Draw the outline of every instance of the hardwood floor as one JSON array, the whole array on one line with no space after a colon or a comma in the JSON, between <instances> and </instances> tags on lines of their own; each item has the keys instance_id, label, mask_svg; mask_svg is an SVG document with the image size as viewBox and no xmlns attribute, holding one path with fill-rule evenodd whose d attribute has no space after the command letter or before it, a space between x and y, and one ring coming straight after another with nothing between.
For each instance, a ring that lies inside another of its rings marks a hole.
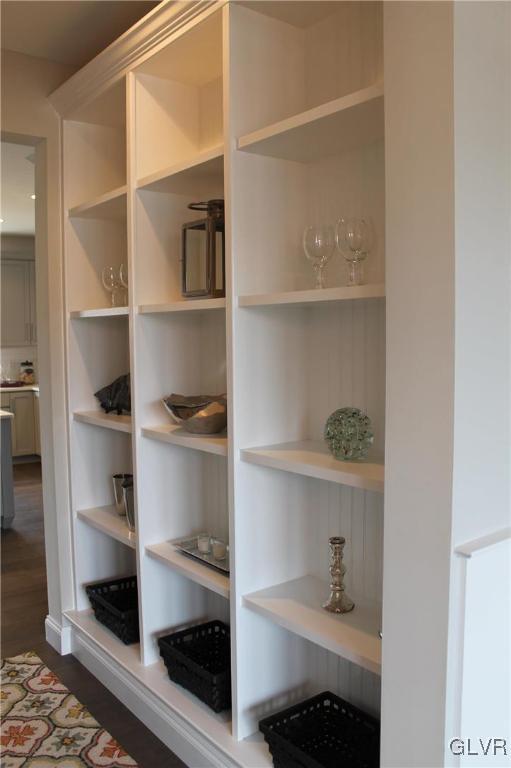
<instances>
[{"instance_id":1,"label":"hardwood floor","mask_svg":"<svg viewBox=\"0 0 511 768\"><path fill-rule=\"evenodd\" d=\"M138 763L141 768L185 768L184 764L95 678L72 655L60 656L45 640L44 623L47 613L46 570L45 562L41 474L39 463L16 464L14 470L16 515L11 530L2 531L1 550L1 656L5 658L30 650L35 651L48 666L89 710L102 726L110 732Z\"/></svg>"}]
</instances>

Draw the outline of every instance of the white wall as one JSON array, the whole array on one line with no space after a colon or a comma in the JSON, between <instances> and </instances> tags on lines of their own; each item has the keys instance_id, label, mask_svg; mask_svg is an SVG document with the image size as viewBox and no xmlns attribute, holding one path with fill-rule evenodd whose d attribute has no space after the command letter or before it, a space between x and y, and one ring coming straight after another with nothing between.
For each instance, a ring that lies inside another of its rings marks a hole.
<instances>
[{"instance_id":1,"label":"white wall","mask_svg":"<svg viewBox=\"0 0 511 768\"><path fill-rule=\"evenodd\" d=\"M386 148L387 358L387 414L384 543L384 592L382 724L382 765L390 768L437 767L443 764L450 559L454 389L454 177L452 52L453 44L453 8L450 2L389 2L384 5Z\"/></svg>"},{"instance_id":2,"label":"white wall","mask_svg":"<svg viewBox=\"0 0 511 768\"><path fill-rule=\"evenodd\" d=\"M511 2L456 2L454 9L454 96L456 288L455 305L455 373L453 520L453 547L511 526L511 45ZM452 564L448 718L446 724L446 765L453 761L448 746L452 738L507 737L511 748L511 708L509 671L511 667L511 647L504 642L511 632L511 580L508 564L507 577L498 579L479 607L469 586L475 582L478 598L497 572L505 549L491 548L468 566L455 557ZM474 660L478 653L482 663L477 677ZM486 765L501 765L500 754ZM502 733L502 724L507 722L507 734ZM501 562L500 572L506 574L505 566Z\"/></svg>"},{"instance_id":3,"label":"white wall","mask_svg":"<svg viewBox=\"0 0 511 768\"><path fill-rule=\"evenodd\" d=\"M437 768L455 763L448 746L452 737L499 738L510 713L502 712L504 670L509 669L509 648L503 640L510 628L510 583L500 578L487 605L475 607L483 598L481 591L471 589L455 546L510 525L511 436L510 432L511 268L511 3L486 2L386 2L385 7L385 81L387 208L387 413L383 659L383 725L382 766ZM495 682L477 690L473 660L477 656ZM498 568L489 550L484 584ZM468 721L483 732L460 733ZM500 611L488 609L500 594ZM492 722L497 732L488 732Z\"/></svg>"},{"instance_id":4,"label":"white wall","mask_svg":"<svg viewBox=\"0 0 511 768\"><path fill-rule=\"evenodd\" d=\"M72 605L72 585L68 523L68 494L64 369L64 328L62 314L62 269L60 227L60 158L59 119L46 97L72 73L68 67L10 51L2 51L2 90L1 95L2 139L36 145L36 196L37 319L38 329L39 367L41 390L41 418L46 550L49 596L49 615L60 625L61 610Z\"/></svg>"}]
</instances>

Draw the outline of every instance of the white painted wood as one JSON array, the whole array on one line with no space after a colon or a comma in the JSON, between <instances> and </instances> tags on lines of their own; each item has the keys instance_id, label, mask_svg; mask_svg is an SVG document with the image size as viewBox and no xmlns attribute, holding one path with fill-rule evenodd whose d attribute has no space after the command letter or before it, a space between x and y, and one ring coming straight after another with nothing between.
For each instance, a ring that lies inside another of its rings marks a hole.
<instances>
[{"instance_id":1,"label":"white painted wood","mask_svg":"<svg viewBox=\"0 0 511 768\"><path fill-rule=\"evenodd\" d=\"M77 517L92 527L97 529L126 545L136 550L136 533L129 530L124 516L120 516L117 512L115 506L106 506L89 509L77 510Z\"/></svg>"},{"instance_id":2,"label":"white painted wood","mask_svg":"<svg viewBox=\"0 0 511 768\"><path fill-rule=\"evenodd\" d=\"M111 307L111 295L104 287L102 281L102 271L105 266L113 266L117 271L121 264L126 262L126 222L119 219L96 219L68 218L65 228L65 244L70 266L66 272L67 292L67 306L69 311L76 310Z\"/></svg>"},{"instance_id":3,"label":"white painted wood","mask_svg":"<svg viewBox=\"0 0 511 768\"><path fill-rule=\"evenodd\" d=\"M199 183L193 185L194 192L183 195L141 190L137 194L135 202L135 248L141 257L135 261L134 268L136 273L135 288L136 292L135 304L166 304L180 301L184 303L181 291L182 282L181 251L181 230L183 223L203 218L200 213L187 209L190 203L223 196L223 180L213 181L213 186L206 184L200 178Z\"/></svg>"},{"instance_id":4,"label":"white painted wood","mask_svg":"<svg viewBox=\"0 0 511 768\"><path fill-rule=\"evenodd\" d=\"M106 308L92 309L76 310L69 313L70 319L85 318L98 318L109 317L126 316L130 313L128 307L108 307Z\"/></svg>"},{"instance_id":5,"label":"white painted wood","mask_svg":"<svg viewBox=\"0 0 511 768\"><path fill-rule=\"evenodd\" d=\"M36 454L35 422L34 405L34 397L33 392L26 391L24 392L14 392L10 394L10 408L14 417L12 427L12 453L13 457Z\"/></svg>"},{"instance_id":6,"label":"white painted wood","mask_svg":"<svg viewBox=\"0 0 511 768\"><path fill-rule=\"evenodd\" d=\"M87 608L83 586L90 580L137 572L142 643L130 660L113 637L85 613L71 614L78 653L115 690L152 703L137 709L164 733L157 709L184 728L183 750L200 740L204 750L196 766L270 765L267 749L256 736L259 718L327 687L377 715L379 707L378 659L366 649L377 633L365 635L365 607L373 600L375 617L381 608L383 464L339 464L321 443L325 419L335 408L351 404L366 409L374 424L376 456L384 453L385 308L384 297L384 153L380 130L382 90L378 87L365 105L376 104L375 142L352 149L347 137L332 146L337 154L304 163L236 150L237 138L284 120L304 131L330 119L344 123L358 92L381 81L381 13L377 3L332 4L327 13L309 14L282 6L280 20L263 8L203 4L203 16L183 15L181 28L151 42L121 77L109 73L90 101L77 108L74 95L60 93L73 122L65 121L65 206L81 213L65 220L70 418L74 555L77 609ZM216 617L231 625L233 700L232 722L217 740L209 711L204 719L194 699L168 683L159 657L157 637L180 626ZM184 301L181 295L181 225L198 217L188 203L214 197L226 197L226 299ZM346 266L337 254L328 266L326 291L312 291L313 274L300 245L305 223L335 222L342 215L369 215L375 222L377 241L367 260L366 286L346 288ZM328 536L346 535L346 583L361 605L341 633L314 604L314 595L292 597L293 610L272 608L263 617L243 603L243 597L298 580L326 587L328 576ZM169 393L228 393L229 436L192 436L172 424L160 401ZM99 508L112 506L111 473L133 470L135 477L137 549L112 534ZM205 530L230 542L233 581L177 554L168 541ZM93 392L129 369L132 387L132 419L121 420L99 413ZM111 312L100 279L102 266L128 263L130 287L126 319ZM126 218L109 217L109 207L122 199L111 191L126 185ZM96 154L95 162L67 161L87 140ZM282 131L271 138L292 145L293 131ZM119 115L100 114L110 95ZM124 135L114 152L111 147L119 133ZM285 471L272 471L282 459ZM296 442L299 450L281 447ZM117 100L125 94L126 110Z\"/></svg>"},{"instance_id":7,"label":"white painted wood","mask_svg":"<svg viewBox=\"0 0 511 768\"><path fill-rule=\"evenodd\" d=\"M199 435L191 434L181 427L177 425L170 425L168 426L143 427L141 432L143 436L156 440L196 450L223 456L227 456L228 438L223 436L207 435Z\"/></svg>"},{"instance_id":8,"label":"white painted wood","mask_svg":"<svg viewBox=\"0 0 511 768\"><path fill-rule=\"evenodd\" d=\"M509 683L511 679L511 658L509 652L511 637L511 608L509 602L509 587L511 571L511 532L509 528L489 536L474 549L473 542L468 542L461 550L473 552L471 557L462 554L461 562L463 589L461 593L462 603L459 607L462 616L460 645L458 649L461 668L461 680L455 691L456 732L447 732L446 753L449 760L449 744L453 738L465 739L465 751L459 762L462 767L486 764L496 767L505 764L511 712L511 697ZM485 757L483 752L490 738L497 740L491 744ZM492 639L492 654L487 654L489 635ZM472 747L469 751L467 741L470 736ZM483 665L481 661L485 653L488 657ZM482 748L479 739L484 743ZM459 747L459 741L454 744Z\"/></svg>"},{"instance_id":9,"label":"white painted wood","mask_svg":"<svg viewBox=\"0 0 511 768\"><path fill-rule=\"evenodd\" d=\"M314 289L299 291L293 291L263 294L243 295L239 297L239 307L251 307L281 305L287 305L308 306L325 302L360 300L374 298L381 298L385 296L385 285L363 285L350 287L328 288L321 290Z\"/></svg>"},{"instance_id":10,"label":"white painted wood","mask_svg":"<svg viewBox=\"0 0 511 768\"><path fill-rule=\"evenodd\" d=\"M138 189L146 189L150 191L170 192L184 194L190 194L197 185L211 184L212 180L216 182L223 177L223 156L224 148L223 143L200 152L190 160L178 163L137 180L136 185Z\"/></svg>"},{"instance_id":11,"label":"white painted wood","mask_svg":"<svg viewBox=\"0 0 511 768\"><path fill-rule=\"evenodd\" d=\"M147 546L146 550L149 556L159 560L172 569L184 575L191 580L225 598L229 598L230 587L229 586L229 577L223 573L207 567L181 553L169 542L164 542Z\"/></svg>"},{"instance_id":12,"label":"white painted wood","mask_svg":"<svg viewBox=\"0 0 511 768\"><path fill-rule=\"evenodd\" d=\"M174 312L200 312L212 310L225 309L226 305L226 298L217 298L215 299L206 299L184 300L161 304L152 304L142 305L137 308L139 314L150 314Z\"/></svg>"},{"instance_id":13,"label":"white painted wood","mask_svg":"<svg viewBox=\"0 0 511 768\"><path fill-rule=\"evenodd\" d=\"M369 215L374 222L378 240L367 261L366 283L380 286L384 281L384 159L382 141L306 164L238 151L226 157L225 186L230 219L229 246L232 250L232 312L228 314L228 350L233 398L230 432L232 455L235 577L231 604L238 605L244 595L311 574L325 582L328 578L328 536L346 536L347 588L369 600L381 603L382 563L382 495L292 472L277 472L242 461L246 446L278 446L284 443L313 441L326 450L321 438L327 415L343 405L352 404L366 410L374 423L376 455L382 455L384 442L385 308L383 301L337 301L290 305L284 313L277 304L249 313L241 304L245 296L291 293L311 289L314 280L300 244L305 224L335 223L341 215ZM365 47L366 59L350 43L360 38L360 24L369 38L378 38L379 9L372 4L345 4L325 20L304 30L264 16L264 2L259 13L234 5L229 13L229 74L223 82L230 95L227 133L236 138L381 81L381 42ZM236 730L239 738L257 730L258 717L302 699L321 685L377 714L379 710L379 682L375 675L253 613L242 603L230 624L235 643L237 715ZM327 286L346 284L345 264L336 254L327 267ZM379 466L377 485L383 490L383 466ZM314 475L317 470L299 462L298 468ZM367 11L371 21L364 27L362 19ZM331 66L343 56L342 66Z\"/></svg>"},{"instance_id":14,"label":"white painted wood","mask_svg":"<svg viewBox=\"0 0 511 768\"><path fill-rule=\"evenodd\" d=\"M88 411L84 412L78 411L74 411L73 416L74 420L80 422L91 425L127 433L131 433L131 417L128 415L107 414L101 411Z\"/></svg>"},{"instance_id":15,"label":"white painted wood","mask_svg":"<svg viewBox=\"0 0 511 768\"><path fill-rule=\"evenodd\" d=\"M377 85L340 98L239 138L238 149L279 158L301 162L308 162L354 149L365 144L370 144L383 136L383 86Z\"/></svg>"},{"instance_id":16,"label":"white painted wood","mask_svg":"<svg viewBox=\"0 0 511 768\"><path fill-rule=\"evenodd\" d=\"M511 528L506 528L480 538L471 541L457 547L456 548L456 553L467 558L471 558L480 554L487 549L497 545L511 537Z\"/></svg>"},{"instance_id":17,"label":"white painted wood","mask_svg":"<svg viewBox=\"0 0 511 768\"><path fill-rule=\"evenodd\" d=\"M126 217L126 200L127 188L124 184L123 186L103 194L93 199L73 207L69 209L68 214L70 217L81 218L114 218L122 219Z\"/></svg>"},{"instance_id":18,"label":"white painted wood","mask_svg":"<svg viewBox=\"0 0 511 768\"><path fill-rule=\"evenodd\" d=\"M30 323L32 322L30 299L30 282L29 263L25 261L2 258L0 262L1 278L1 346L28 346L32 344Z\"/></svg>"},{"instance_id":19,"label":"white painted wood","mask_svg":"<svg viewBox=\"0 0 511 768\"><path fill-rule=\"evenodd\" d=\"M74 633L74 655L123 701L177 753L197 768L268 768L272 764L267 747L262 742L260 738L237 742L230 737L230 723L223 714L217 715L181 687L174 684L167 678L162 661L146 667L136 661L137 646L124 646L90 616L90 612L68 612L65 617L72 624Z\"/></svg>"},{"instance_id":20,"label":"white painted wood","mask_svg":"<svg viewBox=\"0 0 511 768\"><path fill-rule=\"evenodd\" d=\"M48 615L45 620L45 636L46 640L56 651L62 655L66 655L72 652L72 629L68 626L63 627L58 623L52 617Z\"/></svg>"},{"instance_id":21,"label":"white painted wood","mask_svg":"<svg viewBox=\"0 0 511 768\"><path fill-rule=\"evenodd\" d=\"M339 616L327 612L320 606L329 598L329 584L311 576L306 576L299 579L244 596L243 600L248 607L275 622L281 626L347 659L372 672L379 674L381 667L381 641L378 634L381 628L381 604L355 599L356 607L351 613Z\"/></svg>"},{"instance_id":22,"label":"white painted wood","mask_svg":"<svg viewBox=\"0 0 511 768\"><path fill-rule=\"evenodd\" d=\"M125 131L119 128L103 124L96 124L85 122L66 121L64 128L64 143L66 156L65 173L67 180L65 187L65 208L72 210L75 206L80 207L89 201L101 203L103 195L107 195L113 190L122 189L126 182L125 151L126 153ZM107 212L112 208L117 211L117 204L104 202Z\"/></svg>"},{"instance_id":23,"label":"white painted wood","mask_svg":"<svg viewBox=\"0 0 511 768\"><path fill-rule=\"evenodd\" d=\"M209 81L194 85L174 77L172 68L157 75L141 73L136 76L136 119L137 145L136 171L138 179L158 173L169 166L181 164L184 159L193 162L194 157L207 150L215 151L222 139L222 80L212 72ZM222 45L219 37L214 45ZM201 60L201 54L197 52L197 62Z\"/></svg>"},{"instance_id":24,"label":"white painted wood","mask_svg":"<svg viewBox=\"0 0 511 768\"><path fill-rule=\"evenodd\" d=\"M387 370L385 506L382 669L383 673L382 702L385 724L382 734L381 761L382 768L444 765L445 749L447 649L450 602L449 575L452 550L452 501L454 362L456 288L455 283L454 181L453 4L418 4L384 3L385 50L385 122L387 297ZM428 228L434 220L436 249L416 234ZM410 681L418 696L402 696L404 680Z\"/></svg>"},{"instance_id":25,"label":"white painted wood","mask_svg":"<svg viewBox=\"0 0 511 768\"><path fill-rule=\"evenodd\" d=\"M250 463L338 483L352 487L375 491L383 491L384 477L384 468L383 463L370 462L342 462L334 458L325 444L315 441L299 441L290 443L241 450L241 459Z\"/></svg>"},{"instance_id":26,"label":"white painted wood","mask_svg":"<svg viewBox=\"0 0 511 768\"><path fill-rule=\"evenodd\" d=\"M41 456L41 442L40 419L40 394L38 389L33 392L34 414L34 425L35 451L36 455Z\"/></svg>"},{"instance_id":27,"label":"white painted wood","mask_svg":"<svg viewBox=\"0 0 511 768\"><path fill-rule=\"evenodd\" d=\"M214 0L191 0L184 7L170 0L165 0L154 9L64 83L51 94L51 102L59 114L66 116L80 110L84 105L89 106L99 93L108 93L108 89L122 78L129 70L151 57L159 50L166 47L169 39L175 38L188 31L210 13L215 12L222 3Z\"/></svg>"}]
</instances>

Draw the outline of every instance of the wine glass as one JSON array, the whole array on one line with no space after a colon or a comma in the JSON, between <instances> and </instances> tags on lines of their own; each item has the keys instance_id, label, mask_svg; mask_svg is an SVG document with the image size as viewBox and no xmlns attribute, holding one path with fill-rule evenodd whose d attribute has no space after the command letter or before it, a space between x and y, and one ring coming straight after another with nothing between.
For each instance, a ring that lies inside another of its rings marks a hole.
<instances>
[{"instance_id":1,"label":"wine glass","mask_svg":"<svg viewBox=\"0 0 511 768\"><path fill-rule=\"evenodd\" d=\"M371 222L367 219L351 218L341 218L337 224L336 233L336 243L338 249L348 264L349 270L348 286L354 286L363 284L364 277L363 272L363 263L372 247L373 239L373 230Z\"/></svg>"},{"instance_id":2,"label":"wine glass","mask_svg":"<svg viewBox=\"0 0 511 768\"><path fill-rule=\"evenodd\" d=\"M122 293L123 304L127 306L128 300L128 273L126 265L122 262L119 269L119 279L120 285L124 289Z\"/></svg>"},{"instance_id":3,"label":"wine glass","mask_svg":"<svg viewBox=\"0 0 511 768\"><path fill-rule=\"evenodd\" d=\"M117 274L116 269L112 266L105 266L102 271L102 282L104 287L111 295L111 306L114 307L116 306L116 293L119 287L119 283Z\"/></svg>"},{"instance_id":4,"label":"wine glass","mask_svg":"<svg viewBox=\"0 0 511 768\"><path fill-rule=\"evenodd\" d=\"M332 256L335 245L335 236L333 227L329 225L322 225L318 226L310 226L305 228L302 241L305 254L307 258L311 263L316 276L316 282L315 287L319 289L324 288L324 282L323 271L326 265Z\"/></svg>"}]
</instances>

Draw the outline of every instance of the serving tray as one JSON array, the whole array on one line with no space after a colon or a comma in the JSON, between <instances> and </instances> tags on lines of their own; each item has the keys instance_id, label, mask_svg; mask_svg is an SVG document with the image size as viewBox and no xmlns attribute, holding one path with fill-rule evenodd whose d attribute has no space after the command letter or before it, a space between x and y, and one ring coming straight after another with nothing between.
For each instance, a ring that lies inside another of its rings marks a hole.
<instances>
[{"instance_id":1,"label":"serving tray","mask_svg":"<svg viewBox=\"0 0 511 768\"><path fill-rule=\"evenodd\" d=\"M206 554L199 551L197 545L197 536L172 540L170 543L183 554L199 561L223 573L229 574L229 546L227 545L226 558L220 561L215 559L212 552Z\"/></svg>"}]
</instances>

